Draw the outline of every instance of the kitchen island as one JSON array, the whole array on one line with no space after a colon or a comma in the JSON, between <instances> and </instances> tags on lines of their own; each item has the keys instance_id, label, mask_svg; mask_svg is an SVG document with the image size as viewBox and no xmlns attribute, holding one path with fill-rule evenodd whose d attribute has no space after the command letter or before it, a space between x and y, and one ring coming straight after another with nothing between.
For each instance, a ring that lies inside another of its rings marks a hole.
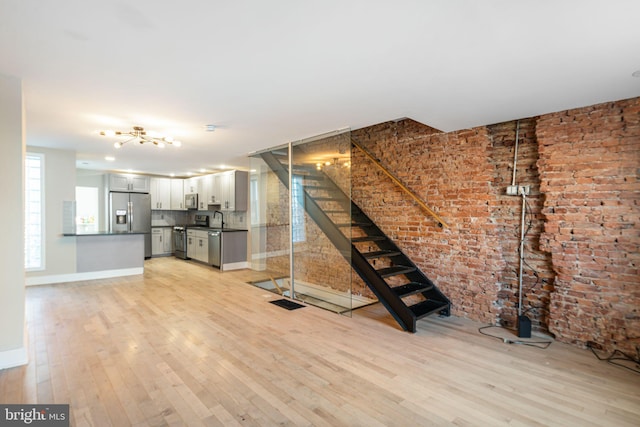
<instances>
[{"instance_id":1,"label":"kitchen island","mask_svg":"<svg viewBox=\"0 0 640 427\"><path fill-rule=\"evenodd\" d=\"M117 232L99 231L94 232L64 233L64 237L76 237L76 271L83 276L85 280L141 274L144 272L145 246L145 233L137 232Z\"/></svg>"}]
</instances>

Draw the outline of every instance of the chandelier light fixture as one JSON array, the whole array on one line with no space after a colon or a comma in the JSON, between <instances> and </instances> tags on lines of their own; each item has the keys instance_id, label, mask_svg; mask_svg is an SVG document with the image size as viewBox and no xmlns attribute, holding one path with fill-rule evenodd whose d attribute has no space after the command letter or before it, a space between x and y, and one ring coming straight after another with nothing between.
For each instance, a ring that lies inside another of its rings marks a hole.
<instances>
[{"instance_id":1,"label":"chandelier light fixture","mask_svg":"<svg viewBox=\"0 0 640 427\"><path fill-rule=\"evenodd\" d=\"M109 130L99 131L99 135L110 137L131 137L123 141L118 141L114 143L114 147L118 149L128 142L132 141L136 141L140 144L150 143L160 148L164 148L167 145L172 145L178 147L182 145L181 141L175 140L171 137L162 135L152 132L146 132L143 127L135 126L129 131L119 131Z\"/></svg>"}]
</instances>

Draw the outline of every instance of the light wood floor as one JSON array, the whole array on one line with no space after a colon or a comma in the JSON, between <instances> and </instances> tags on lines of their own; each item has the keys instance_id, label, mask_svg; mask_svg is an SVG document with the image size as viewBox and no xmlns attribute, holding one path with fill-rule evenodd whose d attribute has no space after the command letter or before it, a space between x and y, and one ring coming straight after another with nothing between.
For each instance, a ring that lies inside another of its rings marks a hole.
<instances>
[{"instance_id":1,"label":"light wood floor","mask_svg":"<svg viewBox=\"0 0 640 427\"><path fill-rule=\"evenodd\" d=\"M211 268L172 258L148 260L144 276L28 288L27 300L30 364L0 371L0 403L70 403L72 426L122 426L209 425L232 426L386 426L475 425L640 426L640 375L597 360L590 352L555 342L546 350L506 343L478 334L479 324L459 318L430 318L420 321L418 334L403 333L379 304L358 311L350 318L312 307L289 311L266 302L278 297L243 282L254 275L248 271L220 273Z\"/></svg>"}]
</instances>

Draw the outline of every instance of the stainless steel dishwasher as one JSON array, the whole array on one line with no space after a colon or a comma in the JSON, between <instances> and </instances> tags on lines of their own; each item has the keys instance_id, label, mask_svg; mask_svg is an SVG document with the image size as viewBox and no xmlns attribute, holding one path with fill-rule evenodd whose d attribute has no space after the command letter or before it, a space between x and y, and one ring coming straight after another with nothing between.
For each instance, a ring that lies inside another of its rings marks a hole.
<instances>
[{"instance_id":1,"label":"stainless steel dishwasher","mask_svg":"<svg viewBox=\"0 0 640 427\"><path fill-rule=\"evenodd\" d=\"M210 265L220 268L221 262L221 231L208 231L208 260Z\"/></svg>"}]
</instances>

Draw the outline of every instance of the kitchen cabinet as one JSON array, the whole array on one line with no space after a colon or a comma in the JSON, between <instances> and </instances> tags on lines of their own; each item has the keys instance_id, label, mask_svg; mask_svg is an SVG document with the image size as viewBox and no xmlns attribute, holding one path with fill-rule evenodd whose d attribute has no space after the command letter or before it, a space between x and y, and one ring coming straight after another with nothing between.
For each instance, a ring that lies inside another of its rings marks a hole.
<instances>
[{"instance_id":1,"label":"kitchen cabinet","mask_svg":"<svg viewBox=\"0 0 640 427\"><path fill-rule=\"evenodd\" d=\"M170 210L186 210L184 203L184 179L171 179L170 186Z\"/></svg>"},{"instance_id":2,"label":"kitchen cabinet","mask_svg":"<svg viewBox=\"0 0 640 427\"><path fill-rule=\"evenodd\" d=\"M150 184L151 206L152 210L171 210L171 179L167 178L150 178Z\"/></svg>"},{"instance_id":3,"label":"kitchen cabinet","mask_svg":"<svg viewBox=\"0 0 640 427\"><path fill-rule=\"evenodd\" d=\"M173 253L172 240L172 227L153 227L151 232L152 242L152 256L156 256L169 255Z\"/></svg>"},{"instance_id":4,"label":"kitchen cabinet","mask_svg":"<svg viewBox=\"0 0 640 427\"><path fill-rule=\"evenodd\" d=\"M248 172L244 171L228 171L220 174L221 209L227 211L246 211L248 206Z\"/></svg>"},{"instance_id":5,"label":"kitchen cabinet","mask_svg":"<svg viewBox=\"0 0 640 427\"><path fill-rule=\"evenodd\" d=\"M208 211L208 205L211 197L212 175L208 175L199 177L198 182L198 210L203 211Z\"/></svg>"},{"instance_id":6,"label":"kitchen cabinet","mask_svg":"<svg viewBox=\"0 0 640 427\"><path fill-rule=\"evenodd\" d=\"M199 178L198 192L199 196L199 203L198 210L214 210L219 209L219 205L221 204L220 179L220 174L209 174L211 175L206 175Z\"/></svg>"},{"instance_id":7,"label":"kitchen cabinet","mask_svg":"<svg viewBox=\"0 0 640 427\"><path fill-rule=\"evenodd\" d=\"M108 177L109 191L135 192L146 193L150 193L150 178L142 175L122 174L109 174Z\"/></svg>"},{"instance_id":8,"label":"kitchen cabinet","mask_svg":"<svg viewBox=\"0 0 640 427\"><path fill-rule=\"evenodd\" d=\"M248 172L242 171L228 171L184 180L184 194L198 193L198 210L203 211L215 210L234 211L246 211L248 207Z\"/></svg>"},{"instance_id":9,"label":"kitchen cabinet","mask_svg":"<svg viewBox=\"0 0 640 427\"><path fill-rule=\"evenodd\" d=\"M163 245L164 253L167 254L172 254L174 253L173 238L173 228L169 227L164 227L163 230Z\"/></svg>"},{"instance_id":10,"label":"kitchen cabinet","mask_svg":"<svg viewBox=\"0 0 640 427\"><path fill-rule=\"evenodd\" d=\"M168 227L153 227L151 232L152 252L152 256L156 256L169 255L173 253L172 242L172 228Z\"/></svg>"},{"instance_id":11,"label":"kitchen cabinet","mask_svg":"<svg viewBox=\"0 0 640 427\"><path fill-rule=\"evenodd\" d=\"M222 232L220 253L221 251L220 270L222 271L226 271L245 268L248 268L247 257L247 231L237 231Z\"/></svg>"},{"instance_id":12,"label":"kitchen cabinet","mask_svg":"<svg viewBox=\"0 0 640 427\"><path fill-rule=\"evenodd\" d=\"M189 178L183 180L183 184L184 184L183 188L184 194L190 194L197 193L198 191L198 178Z\"/></svg>"},{"instance_id":13,"label":"kitchen cabinet","mask_svg":"<svg viewBox=\"0 0 640 427\"><path fill-rule=\"evenodd\" d=\"M211 191L211 203L217 205L221 205L222 198L221 187L221 182L222 178L221 174L212 174Z\"/></svg>"},{"instance_id":14,"label":"kitchen cabinet","mask_svg":"<svg viewBox=\"0 0 640 427\"><path fill-rule=\"evenodd\" d=\"M187 257L204 263L208 263L208 232L204 230L187 229Z\"/></svg>"}]
</instances>

